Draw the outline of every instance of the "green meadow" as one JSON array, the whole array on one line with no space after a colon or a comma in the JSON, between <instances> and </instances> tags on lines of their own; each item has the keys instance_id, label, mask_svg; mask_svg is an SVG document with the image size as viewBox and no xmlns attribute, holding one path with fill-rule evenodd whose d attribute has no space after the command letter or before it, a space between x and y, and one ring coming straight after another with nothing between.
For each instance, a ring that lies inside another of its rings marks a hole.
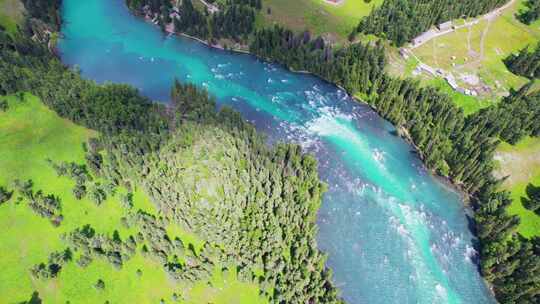
<instances>
[{"instance_id":1,"label":"green meadow","mask_svg":"<svg viewBox=\"0 0 540 304\"><path fill-rule=\"evenodd\" d=\"M345 41L350 33L358 24L361 18L368 15L374 7L382 4L383 0L374 0L366 2L365 0L345 0L340 4L336 5L328 3L324 0L297 0L293 1L281 0L268 0L263 2L263 8L261 11L264 25L270 25L276 23L280 24L297 31L308 30L316 34L321 34L325 33L330 35L330 39L340 42Z\"/></svg>"},{"instance_id":2,"label":"green meadow","mask_svg":"<svg viewBox=\"0 0 540 304\"><path fill-rule=\"evenodd\" d=\"M31 276L29 269L36 264L47 261L49 254L54 251L64 250L67 246L62 239L61 235L89 223L97 232L111 235L116 229L122 238L138 232L136 228L125 228L121 223L121 219L127 213L120 203L119 194L112 196L99 206L87 199L76 200L72 192L74 182L66 177L58 177L47 160L84 163L83 143L97 134L93 131L76 125L58 116L42 104L38 98L29 94L18 96L0 97L0 100L8 100L9 109L0 113L0 185L12 189L11 185L15 179L34 181L34 191L40 190L60 197L64 219L59 227L55 227L47 220L35 214L23 199L19 202L17 193L6 203L0 205L0 225L3 230L0 239L0 294L2 303L17 303L28 299L35 290L44 303L105 303L158 303L162 299L167 303L172 303L172 294L176 292L184 296L182 303L267 303L258 296L258 289L256 285L239 282L234 272L224 273L217 269L209 282L198 282L193 286L183 286L170 278L159 263L138 253L126 262L121 269L115 269L106 260L96 259L86 268L82 268L72 261L66 264L55 279L37 279ZM196 236L171 224L167 231L172 237L179 236L187 244L193 244L197 249L204 243ZM155 208L143 191L138 187L134 192L134 208L157 214ZM100 279L106 283L102 291L93 286ZM126 192L120 188L119 193Z\"/></svg>"}]
</instances>

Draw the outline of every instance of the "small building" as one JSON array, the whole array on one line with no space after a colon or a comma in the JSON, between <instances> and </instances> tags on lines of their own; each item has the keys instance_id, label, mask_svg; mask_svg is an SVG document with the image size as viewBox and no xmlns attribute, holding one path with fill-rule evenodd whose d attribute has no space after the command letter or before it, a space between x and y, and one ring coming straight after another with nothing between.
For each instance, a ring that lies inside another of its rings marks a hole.
<instances>
[{"instance_id":1,"label":"small building","mask_svg":"<svg viewBox=\"0 0 540 304\"><path fill-rule=\"evenodd\" d=\"M437 28L441 31L443 31L447 30L452 29L452 25L453 25L452 21L448 21L443 23L442 23L437 26Z\"/></svg>"}]
</instances>

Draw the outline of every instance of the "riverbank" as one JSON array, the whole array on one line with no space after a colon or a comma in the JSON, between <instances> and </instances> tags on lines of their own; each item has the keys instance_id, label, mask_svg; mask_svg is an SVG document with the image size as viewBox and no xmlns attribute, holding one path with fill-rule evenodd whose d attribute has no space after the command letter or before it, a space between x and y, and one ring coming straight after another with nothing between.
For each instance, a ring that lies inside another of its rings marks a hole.
<instances>
[{"instance_id":1,"label":"riverbank","mask_svg":"<svg viewBox=\"0 0 540 304\"><path fill-rule=\"evenodd\" d=\"M368 106L381 117L391 123L390 121L383 117L381 112L369 102L364 100L357 95L347 90L339 84L330 81L321 75L305 70L296 70L284 64L277 62L271 58L262 57L249 51L247 48L225 48L218 44L214 44L209 41L181 32L169 31L170 27L166 26L164 32L170 35L174 35L196 41L210 48L242 54L249 55L264 61L276 64L291 72L300 74L311 75L337 87L358 102ZM451 188L454 191L459 194L462 199L463 205L468 208L471 198L472 198L470 193L463 189L463 184L457 183L450 177L428 167L425 162L425 154L416 144L412 138L408 130L403 126L395 125L393 124L397 131L397 135L403 139L412 146L416 155L421 159L425 169L431 173L434 177L446 186ZM128 8L128 10L138 17L142 17L147 23L157 26L152 20L141 14Z\"/></svg>"},{"instance_id":2,"label":"riverbank","mask_svg":"<svg viewBox=\"0 0 540 304\"><path fill-rule=\"evenodd\" d=\"M447 187L459 194L467 210L470 208L469 204L472 198L471 194L464 190L461 183L457 183L450 177L430 168L425 164L425 156L423 152L416 144L412 138L408 129L403 126L397 126L393 124L389 120L384 119L393 125L396 129L396 135L403 139L415 150L410 152L413 152L419 157L423 164L425 169L431 173L436 179ZM351 95L352 98L358 102L364 104L368 106L375 112L379 115L381 115L378 109L370 103L365 101L360 97L356 95ZM338 85L339 88L347 92L345 89Z\"/></svg>"}]
</instances>

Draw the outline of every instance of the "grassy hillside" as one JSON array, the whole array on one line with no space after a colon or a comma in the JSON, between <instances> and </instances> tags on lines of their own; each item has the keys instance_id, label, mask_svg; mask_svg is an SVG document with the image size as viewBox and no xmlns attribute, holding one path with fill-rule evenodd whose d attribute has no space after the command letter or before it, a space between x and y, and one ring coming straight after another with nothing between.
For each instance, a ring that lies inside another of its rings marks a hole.
<instances>
[{"instance_id":1,"label":"grassy hillside","mask_svg":"<svg viewBox=\"0 0 540 304\"><path fill-rule=\"evenodd\" d=\"M330 4L323 0L297 0L293 1L281 0L264 0L262 12L265 26L276 22L294 30L309 30L316 34L329 34L332 39L339 41L344 41L351 32L357 25L360 19L370 13L373 8L381 4L384 0L373 0L368 3L364 0L345 0L339 5ZM270 14L267 13L270 9Z\"/></svg>"},{"instance_id":2,"label":"grassy hillside","mask_svg":"<svg viewBox=\"0 0 540 304\"><path fill-rule=\"evenodd\" d=\"M45 303L64 303L69 300L73 303L103 303L108 300L112 303L158 303L162 298L170 302L173 292L184 294L184 303L265 303L259 298L257 286L239 282L234 272L223 274L217 268L210 282L198 282L190 289L170 279L158 261L145 257L138 252L118 270L105 260L95 259L90 265L83 269L74 262L67 263L55 279L37 279L31 276L29 269L36 264L46 261L51 252L65 249L68 245L62 240L61 235L85 224L90 224L96 231L110 235L117 229L121 238L137 232L137 228L124 228L121 218L126 215L126 209L121 206L118 194L108 198L104 203L98 206L88 199L76 200L72 192L74 182L66 177L59 177L45 159L49 158L57 162L63 161L84 163L84 154L82 143L97 133L60 118L33 96L26 93L22 99L15 96L4 97L10 105L6 113L0 111L0 185L10 188L15 179L25 180L30 179L34 182L34 189L60 197L64 219L59 227L55 227L47 220L35 214L24 200L19 202L16 193L7 203L0 205L0 226L4 228L0 241L0 288L1 302L13 303L29 299L34 290ZM133 203L135 208L151 213L156 213L154 206L140 189L135 189ZM172 224L168 232L172 237L179 236L187 244L193 243L195 247L200 246L200 240ZM105 282L105 289L100 290L93 287L99 278ZM119 189L120 194L126 190Z\"/></svg>"},{"instance_id":3,"label":"grassy hillside","mask_svg":"<svg viewBox=\"0 0 540 304\"><path fill-rule=\"evenodd\" d=\"M0 25L6 28L10 32L14 32L18 23L19 25L23 18L24 8L23 4L18 0L0 0Z\"/></svg>"},{"instance_id":4,"label":"grassy hillside","mask_svg":"<svg viewBox=\"0 0 540 304\"><path fill-rule=\"evenodd\" d=\"M525 195L525 189L528 183L532 183L537 186L540 185L540 138L529 138L524 139L514 146L505 143L501 144L497 152L496 157L500 166L497 172L497 176L509 176L503 187L512 192L513 203L509 209L512 214L520 215L521 221L519 228L519 232L526 237L540 236L540 217L533 212L524 208L522 204L522 199Z\"/></svg>"}]
</instances>

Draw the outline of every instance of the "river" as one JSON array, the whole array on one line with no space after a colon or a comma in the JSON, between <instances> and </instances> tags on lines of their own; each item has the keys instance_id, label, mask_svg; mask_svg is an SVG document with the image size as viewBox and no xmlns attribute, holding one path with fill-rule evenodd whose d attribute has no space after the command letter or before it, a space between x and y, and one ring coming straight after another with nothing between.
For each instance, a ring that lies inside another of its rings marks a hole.
<instances>
[{"instance_id":1,"label":"river","mask_svg":"<svg viewBox=\"0 0 540 304\"><path fill-rule=\"evenodd\" d=\"M64 0L62 12L64 23L62 30L64 37L58 44L63 62L80 68L83 76L101 82L116 82L129 83L154 100L167 102L173 78L206 87L217 99L219 105L229 105L239 111L273 142L278 141L296 142L318 159L320 176L330 186L318 215L318 246L330 256L327 264L334 272L334 281L347 303L495 303L478 272L472 245L473 240L460 196L435 178L425 169L410 145L395 135L395 128L365 105L356 102L335 86L309 75L293 73L273 64L266 63L252 56L213 49L192 40L163 34L158 28L131 15L121 0Z\"/></svg>"}]
</instances>

